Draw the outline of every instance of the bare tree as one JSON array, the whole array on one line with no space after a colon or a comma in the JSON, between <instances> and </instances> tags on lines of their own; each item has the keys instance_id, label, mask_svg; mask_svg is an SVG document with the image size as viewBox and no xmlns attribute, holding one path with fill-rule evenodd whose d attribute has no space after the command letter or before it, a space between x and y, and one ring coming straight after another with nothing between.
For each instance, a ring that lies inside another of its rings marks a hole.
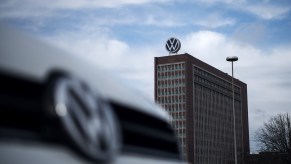
<instances>
[{"instance_id":1,"label":"bare tree","mask_svg":"<svg viewBox=\"0 0 291 164\"><path fill-rule=\"evenodd\" d=\"M287 112L286 114L280 114L271 118L268 123L264 123L264 126L256 131L255 136L255 137L259 144L259 151L268 151L275 152L290 153L291 143L290 144L291 138L291 120L290 116Z\"/></svg>"}]
</instances>

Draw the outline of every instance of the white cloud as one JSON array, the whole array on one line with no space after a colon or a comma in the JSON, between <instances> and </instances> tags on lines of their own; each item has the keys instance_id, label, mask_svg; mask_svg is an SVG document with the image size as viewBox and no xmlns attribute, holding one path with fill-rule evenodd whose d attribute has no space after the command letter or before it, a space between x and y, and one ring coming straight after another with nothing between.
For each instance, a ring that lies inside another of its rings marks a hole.
<instances>
[{"instance_id":1,"label":"white cloud","mask_svg":"<svg viewBox=\"0 0 291 164\"><path fill-rule=\"evenodd\" d=\"M87 9L110 8L115 8L124 6L129 5L140 5L152 3L164 3L173 0L137 0L139 1L133 0L93 0L95 1L89 0L58 0L57 2L53 2L49 0L16 0L12 1L0 1L0 18L8 18L39 17L47 17L55 15L56 11L61 10L70 10Z\"/></svg>"},{"instance_id":2,"label":"white cloud","mask_svg":"<svg viewBox=\"0 0 291 164\"><path fill-rule=\"evenodd\" d=\"M95 1L89 0L58 0L57 2L53 3L49 0L44 0L40 1L36 0L15 0L13 1L3 1L1 5L1 6L5 6L7 7L12 6L16 6L20 5L24 7L37 8L44 8L65 9L76 9L81 8L110 7L118 7L124 5L136 5L150 3L156 2L154 3L160 3L170 1L168 0L154 0L156 1L150 0L138 0L140 1L132 0L109 0L105 1L101 0L93 0Z\"/></svg>"},{"instance_id":3,"label":"white cloud","mask_svg":"<svg viewBox=\"0 0 291 164\"><path fill-rule=\"evenodd\" d=\"M250 5L243 7L243 10L245 10L263 19L279 19L284 17L290 11L290 7L288 6L279 6L269 5L261 4L259 5Z\"/></svg>"},{"instance_id":4,"label":"white cloud","mask_svg":"<svg viewBox=\"0 0 291 164\"><path fill-rule=\"evenodd\" d=\"M47 0L43 1L25 0L27 1L15 0L16 1L0 2L0 20L11 19L15 18L24 20L27 19L31 20L33 25L28 24L30 30L36 31L44 27L50 21L54 23L54 21L58 22L61 20L71 22L69 21L75 20L74 27L78 28L79 25L88 24L91 26L100 27L112 27L118 25L139 25L163 27L176 27L185 25L178 16L165 10L158 5L148 5L151 7L145 7L146 11L142 8L141 12L137 12L133 9L129 7L120 9L119 7L122 7L128 5L144 5L154 3L162 3L173 0L157 0L159 1L147 0L138 1L132 0L125 0L117 1L119 0L101 1L89 1L75 0L71 1L63 0L53 3Z\"/></svg>"},{"instance_id":5,"label":"white cloud","mask_svg":"<svg viewBox=\"0 0 291 164\"><path fill-rule=\"evenodd\" d=\"M250 13L262 19L268 19L266 20L275 19L280 19L285 17L287 13L291 10L290 6L284 6L279 3L280 2L268 1L259 2L244 0L200 0L197 2L201 2L207 5L226 4L228 8Z\"/></svg>"},{"instance_id":6,"label":"white cloud","mask_svg":"<svg viewBox=\"0 0 291 164\"><path fill-rule=\"evenodd\" d=\"M209 4L222 3L229 4L242 3L246 1L247 0L198 0L201 2Z\"/></svg>"},{"instance_id":7,"label":"white cloud","mask_svg":"<svg viewBox=\"0 0 291 164\"><path fill-rule=\"evenodd\" d=\"M202 19L198 20L195 20L194 24L195 24L212 29L226 26L231 26L235 24L236 23L235 19L231 18L224 17L217 13L212 13L214 14L211 14L207 16Z\"/></svg>"},{"instance_id":8,"label":"white cloud","mask_svg":"<svg viewBox=\"0 0 291 164\"><path fill-rule=\"evenodd\" d=\"M239 42L246 43L252 45L257 45L263 41L264 41L263 39L267 38L268 35L266 26L260 23L246 23L241 25L233 32L232 37L236 40L241 41Z\"/></svg>"},{"instance_id":9,"label":"white cloud","mask_svg":"<svg viewBox=\"0 0 291 164\"><path fill-rule=\"evenodd\" d=\"M153 26L168 27L172 27L183 26L184 24L178 21L179 20L174 17L176 16L172 16L170 17L162 14L161 13L160 18L155 17L157 16L152 15L148 15L145 21L142 22L142 24Z\"/></svg>"},{"instance_id":10,"label":"white cloud","mask_svg":"<svg viewBox=\"0 0 291 164\"><path fill-rule=\"evenodd\" d=\"M74 54L80 56L84 59L92 63L97 64L102 67L104 67L108 69L116 66L122 64L123 55L128 53L129 49L128 45L123 42L107 36L97 31L87 30L89 31L77 32L79 33L73 32L66 32L60 33L55 36L49 36L45 39L53 44ZM103 62L107 60L109 62Z\"/></svg>"}]
</instances>

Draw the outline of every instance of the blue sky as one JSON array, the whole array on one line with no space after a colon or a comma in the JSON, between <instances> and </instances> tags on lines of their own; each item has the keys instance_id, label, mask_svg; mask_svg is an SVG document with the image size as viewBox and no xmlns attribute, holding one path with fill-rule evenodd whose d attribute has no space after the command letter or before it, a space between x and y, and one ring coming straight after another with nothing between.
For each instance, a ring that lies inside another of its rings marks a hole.
<instances>
[{"instance_id":1,"label":"blue sky","mask_svg":"<svg viewBox=\"0 0 291 164\"><path fill-rule=\"evenodd\" d=\"M140 90L153 99L153 65L154 57L167 55L164 44L168 38L173 36L179 38L182 45L180 53L186 52L221 70L230 74L230 64L225 61L225 57L235 55L240 59L235 65L235 76L248 84L249 120L252 153L256 151L256 144L253 140L254 131L263 125L271 116L291 111L291 69L290 65L291 59L291 2L287 0L278 0L274 1L268 0L255 1L247 0L195 0L191 1L183 0L109 0L105 1L77 0L61 0L54 2L47 0L40 1L36 0L1 0L0 5L0 21L39 38L56 46L66 50L77 56L102 68L115 72L129 84ZM110 63L103 62L111 60Z\"/></svg>"}]
</instances>

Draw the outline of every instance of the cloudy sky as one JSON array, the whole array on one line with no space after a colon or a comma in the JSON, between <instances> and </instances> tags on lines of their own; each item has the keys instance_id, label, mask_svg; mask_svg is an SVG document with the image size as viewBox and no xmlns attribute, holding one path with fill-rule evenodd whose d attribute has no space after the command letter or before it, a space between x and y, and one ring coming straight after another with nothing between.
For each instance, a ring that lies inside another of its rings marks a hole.
<instances>
[{"instance_id":1,"label":"cloudy sky","mask_svg":"<svg viewBox=\"0 0 291 164\"><path fill-rule=\"evenodd\" d=\"M235 63L235 77L248 84L249 121L251 145L251 151L256 152L256 144L253 137L254 131L263 125L270 117L280 113L291 112L291 0L278 0L274 1L268 0L255 1L247 0L123 0L59 0L55 2L48 0L0 0L0 21L69 51L87 61L116 74L129 84L140 90L153 99L154 82L153 84L154 57L168 55L165 49L165 41L172 36L179 38L182 45L180 53L186 52L203 61L227 73L231 74L231 65L225 61L225 57L235 55L239 57L239 61Z\"/></svg>"}]
</instances>

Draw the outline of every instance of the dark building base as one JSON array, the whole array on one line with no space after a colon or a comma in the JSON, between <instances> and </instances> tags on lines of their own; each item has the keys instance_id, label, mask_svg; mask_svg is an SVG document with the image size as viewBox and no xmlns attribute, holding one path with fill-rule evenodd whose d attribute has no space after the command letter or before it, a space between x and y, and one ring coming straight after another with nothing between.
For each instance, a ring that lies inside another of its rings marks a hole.
<instances>
[{"instance_id":1,"label":"dark building base","mask_svg":"<svg viewBox=\"0 0 291 164\"><path fill-rule=\"evenodd\" d=\"M250 154L246 159L246 164L291 164L291 159L288 158L288 154L287 153L269 152L261 152L258 154Z\"/></svg>"}]
</instances>

